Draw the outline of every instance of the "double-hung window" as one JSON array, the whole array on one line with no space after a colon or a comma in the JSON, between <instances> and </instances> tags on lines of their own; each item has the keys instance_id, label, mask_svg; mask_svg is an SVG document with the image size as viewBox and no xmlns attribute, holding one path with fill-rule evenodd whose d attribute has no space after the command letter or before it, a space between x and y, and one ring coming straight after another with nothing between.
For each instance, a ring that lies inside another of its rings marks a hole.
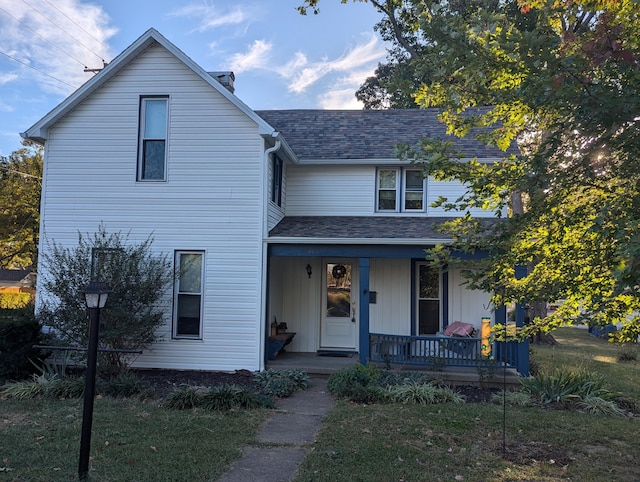
<instances>
[{"instance_id":1,"label":"double-hung window","mask_svg":"<svg viewBox=\"0 0 640 482\"><path fill-rule=\"evenodd\" d=\"M168 109L168 96L150 96L141 98L140 105L139 136L138 159L138 167L137 180L142 181L165 181L166 175Z\"/></svg>"},{"instance_id":2,"label":"double-hung window","mask_svg":"<svg viewBox=\"0 0 640 482\"><path fill-rule=\"evenodd\" d=\"M174 303L174 325L173 334L175 338L202 338L202 317L204 257L203 252L191 251L177 251L175 255L176 273Z\"/></svg>"},{"instance_id":3,"label":"double-hung window","mask_svg":"<svg viewBox=\"0 0 640 482\"><path fill-rule=\"evenodd\" d=\"M426 181L421 170L417 169L399 168L381 168L377 170L376 191L376 211L381 212L423 212L425 209L425 185Z\"/></svg>"}]
</instances>

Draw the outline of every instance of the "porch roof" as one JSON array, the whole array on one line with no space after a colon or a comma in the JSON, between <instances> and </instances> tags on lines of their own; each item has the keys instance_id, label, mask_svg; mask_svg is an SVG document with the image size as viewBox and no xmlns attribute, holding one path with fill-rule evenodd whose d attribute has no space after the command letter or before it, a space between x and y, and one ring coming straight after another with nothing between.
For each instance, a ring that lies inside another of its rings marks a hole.
<instances>
[{"instance_id":1,"label":"porch roof","mask_svg":"<svg viewBox=\"0 0 640 482\"><path fill-rule=\"evenodd\" d=\"M356 240L369 239L409 239L423 242L427 241L436 240L444 242L451 239L438 230L438 226L452 218L442 217L406 217L374 216L287 216L278 223L269 233L269 238L352 239Z\"/></svg>"}]
</instances>

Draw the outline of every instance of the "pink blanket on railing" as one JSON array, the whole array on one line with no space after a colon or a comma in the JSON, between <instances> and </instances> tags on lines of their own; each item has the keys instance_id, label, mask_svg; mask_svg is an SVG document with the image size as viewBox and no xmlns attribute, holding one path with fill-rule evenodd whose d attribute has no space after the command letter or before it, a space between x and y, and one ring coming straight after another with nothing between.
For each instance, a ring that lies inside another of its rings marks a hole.
<instances>
[{"instance_id":1,"label":"pink blanket on railing","mask_svg":"<svg viewBox=\"0 0 640 482\"><path fill-rule=\"evenodd\" d=\"M458 321L454 321L452 324L448 325L444 331L444 336L454 336L467 337L471 337L475 327L471 324Z\"/></svg>"}]
</instances>

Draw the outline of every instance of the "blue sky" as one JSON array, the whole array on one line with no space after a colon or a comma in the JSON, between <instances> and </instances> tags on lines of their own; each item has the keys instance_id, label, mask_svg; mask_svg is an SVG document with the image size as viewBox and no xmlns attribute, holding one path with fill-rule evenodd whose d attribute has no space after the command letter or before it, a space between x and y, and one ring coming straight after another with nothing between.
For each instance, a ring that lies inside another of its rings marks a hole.
<instances>
[{"instance_id":1,"label":"blue sky","mask_svg":"<svg viewBox=\"0 0 640 482\"><path fill-rule=\"evenodd\" d=\"M85 67L96 68L109 61L149 28L154 27L206 70L231 70L235 72L236 95L253 109L279 109L296 108L357 109L361 107L354 98L355 90L386 56L385 45L372 29L380 16L371 5L357 2L342 6L338 0L322 0L320 15L299 16L295 8L302 0L195 0L179 1L157 0L0 0L0 155L5 156L20 147L20 133L28 128L94 74L84 72Z\"/></svg>"}]
</instances>

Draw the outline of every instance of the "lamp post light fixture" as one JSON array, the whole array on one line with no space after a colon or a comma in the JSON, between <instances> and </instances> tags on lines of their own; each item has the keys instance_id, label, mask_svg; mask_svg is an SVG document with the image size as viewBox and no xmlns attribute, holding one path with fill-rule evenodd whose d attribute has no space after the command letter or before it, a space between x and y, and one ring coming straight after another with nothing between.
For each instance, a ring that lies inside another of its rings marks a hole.
<instances>
[{"instance_id":1,"label":"lamp post light fixture","mask_svg":"<svg viewBox=\"0 0 640 482\"><path fill-rule=\"evenodd\" d=\"M90 314L89 337L87 355L87 365L85 382L83 415L78 472L79 478L82 482L87 479L89 467L89 459L94 400L95 396L95 384L97 360L100 317L100 310L104 307L107 300L109 291L106 283L95 281L91 281L84 290L85 301Z\"/></svg>"}]
</instances>

